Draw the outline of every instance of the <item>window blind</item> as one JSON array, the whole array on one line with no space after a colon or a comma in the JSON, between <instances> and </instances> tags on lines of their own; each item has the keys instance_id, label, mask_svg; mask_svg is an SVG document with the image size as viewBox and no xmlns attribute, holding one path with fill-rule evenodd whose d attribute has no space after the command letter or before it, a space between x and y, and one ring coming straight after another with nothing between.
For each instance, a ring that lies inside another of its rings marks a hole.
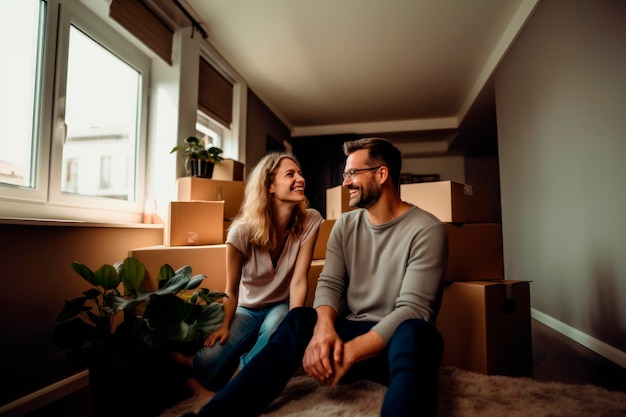
<instances>
[{"instance_id":1,"label":"window blind","mask_svg":"<svg viewBox=\"0 0 626 417\"><path fill-rule=\"evenodd\" d=\"M199 67L198 107L203 112L228 127L230 127L232 120L233 92L233 85L211 65L205 59L201 57Z\"/></svg>"},{"instance_id":2,"label":"window blind","mask_svg":"<svg viewBox=\"0 0 626 417\"><path fill-rule=\"evenodd\" d=\"M109 12L110 17L116 21L145 44L169 64L172 65L172 49L173 31L151 10L140 0L112 0L110 5Z\"/></svg>"}]
</instances>

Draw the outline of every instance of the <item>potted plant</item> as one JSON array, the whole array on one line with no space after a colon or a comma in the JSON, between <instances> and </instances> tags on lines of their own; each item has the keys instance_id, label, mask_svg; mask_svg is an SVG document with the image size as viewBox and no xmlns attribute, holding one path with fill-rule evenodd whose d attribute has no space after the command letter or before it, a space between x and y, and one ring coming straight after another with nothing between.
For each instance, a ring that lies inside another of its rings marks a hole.
<instances>
[{"instance_id":1,"label":"potted plant","mask_svg":"<svg viewBox=\"0 0 626 417\"><path fill-rule=\"evenodd\" d=\"M207 178L211 178L213 170L215 164L219 164L223 159L222 154L223 150L217 147L211 146L207 148L207 146L204 142L193 136L190 136L185 139L187 146L184 150L186 157L185 166L187 171L187 175ZM170 154L178 151L180 147L175 145L170 152Z\"/></svg>"},{"instance_id":2,"label":"potted plant","mask_svg":"<svg viewBox=\"0 0 626 417\"><path fill-rule=\"evenodd\" d=\"M61 348L68 350L67 356L74 370L89 368L89 381L94 415L149 415L168 405L167 400L178 400L167 387L176 386L171 378L173 370L167 366L166 355L172 350L195 349L202 345L203 336L217 329L221 324L224 314L222 304L217 302L226 294L199 287L205 275L192 275L191 267L185 266L175 271L168 264L162 265L157 279L158 289L150 292L143 290L140 285L145 275L145 267L137 258L130 257L113 265L104 264L94 272L86 266L77 262L70 264L77 274L91 284L91 288L75 299L65 301L64 307L57 318L58 323L53 332L54 342ZM141 402L121 414L114 399L124 392L140 393L159 399L148 404Z\"/></svg>"}]
</instances>

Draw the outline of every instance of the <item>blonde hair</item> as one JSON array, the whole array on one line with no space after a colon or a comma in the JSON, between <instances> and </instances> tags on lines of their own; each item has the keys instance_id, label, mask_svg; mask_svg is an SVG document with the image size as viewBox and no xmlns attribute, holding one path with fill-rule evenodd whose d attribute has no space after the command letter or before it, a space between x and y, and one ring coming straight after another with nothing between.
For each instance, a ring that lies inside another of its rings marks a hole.
<instances>
[{"instance_id":1,"label":"blonde hair","mask_svg":"<svg viewBox=\"0 0 626 417\"><path fill-rule=\"evenodd\" d=\"M245 225L250 235L251 244L261 248L271 250L276 247L276 229L273 221L271 199L269 189L275 178L278 167L283 159L291 159L300 169L300 165L293 154L279 152L272 152L262 157L250 174L246 182L244 197L238 216L233 221L233 225L238 224ZM291 220L289 226L289 232L297 236L302 233L306 214L305 212L308 207L308 199L300 203L293 208Z\"/></svg>"}]
</instances>

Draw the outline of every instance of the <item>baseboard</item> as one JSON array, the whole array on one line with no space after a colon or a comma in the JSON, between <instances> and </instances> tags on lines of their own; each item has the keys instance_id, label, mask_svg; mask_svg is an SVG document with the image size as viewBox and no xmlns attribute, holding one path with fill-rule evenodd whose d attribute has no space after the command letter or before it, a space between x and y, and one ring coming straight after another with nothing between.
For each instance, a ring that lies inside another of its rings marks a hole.
<instances>
[{"instance_id":1,"label":"baseboard","mask_svg":"<svg viewBox=\"0 0 626 417\"><path fill-rule=\"evenodd\" d=\"M593 351L622 367L626 369L626 353L618 349L580 331L538 310L531 308L531 317L560 333Z\"/></svg>"},{"instance_id":2,"label":"baseboard","mask_svg":"<svg viewBox=\"0 0 626 417\"><path fill-rule=\"evenodd\" d=\"M72 376L57 382L41 389L0 407L0 416L5 417L19 417L29 413L72 393L80 389L88 386L88 370L84 370Z\"/></svg>"}]
</instances>

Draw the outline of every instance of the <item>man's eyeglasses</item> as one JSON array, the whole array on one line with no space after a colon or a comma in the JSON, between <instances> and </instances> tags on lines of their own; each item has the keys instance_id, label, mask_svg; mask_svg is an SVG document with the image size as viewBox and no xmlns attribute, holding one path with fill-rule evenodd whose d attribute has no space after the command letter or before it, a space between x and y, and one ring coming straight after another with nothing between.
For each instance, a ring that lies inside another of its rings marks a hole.
<instances>
[{"instance_id":1,"label":"man's eyeglasses","mask_svg":"<svg viewBox=\"0 0 626 417\"><path fill-rule=\"evenodd\" d=\"M370 171L379 169L382 165L378 166L358 169L352 169L347 172L343 172L342 175L342 179L344 182L347 177L351 178L349 179L354 179L358 173L366 171Z\"/></svg>"}]
</instances>

